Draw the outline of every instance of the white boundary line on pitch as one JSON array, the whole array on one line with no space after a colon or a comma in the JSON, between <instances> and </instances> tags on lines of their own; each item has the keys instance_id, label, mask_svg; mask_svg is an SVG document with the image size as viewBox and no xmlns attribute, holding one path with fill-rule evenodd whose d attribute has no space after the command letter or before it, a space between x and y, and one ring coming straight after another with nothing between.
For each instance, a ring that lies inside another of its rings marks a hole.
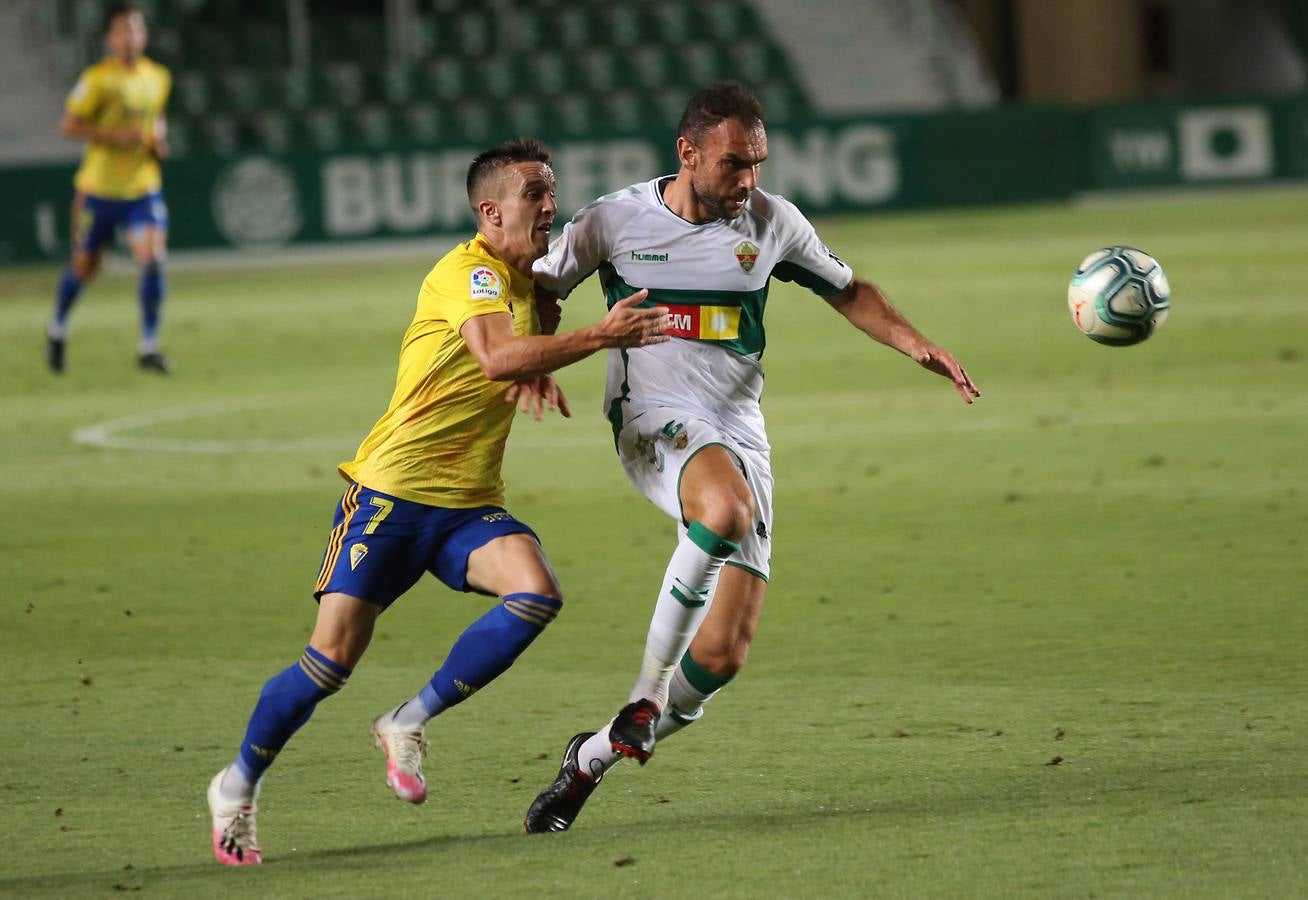
<instances>
[{"instance_id":1,"label":"white boundary line on pitch","mask_svg":"<svg viewBox=\"0 0 1308 900\"><path fill-rule=\"evenodd\" d=\"M1253 407L1215 411L1200 406L1178 411L1089 416L1069 414L1041 426L1038 413L1027 416L971 416L963 410L952 420L944 423L937 418L918 419L894 409L870 410L876 421L860 418L788 423L770 429L771 437L786 444L830 441L848 437L887 438L916 435L1005 430L1021 431L1035 427L1055 429L1118 427L1144 423L1181 424L1190 422L1245 420L1304 414L1304 403L1293 403L1265 409ZM155 438L131 433L154 426L238 412L273 409L301 402L307 395L282 395L216 401L146 411L77 428L72 435L74 444L105 449L208 455L323 451L350 453L365 432L272 439ZM583 418L570 434L521 431L511 439L513 447L528 449L567 449L611 445L610 429L587 425ZM850 394L837 394L817 400L810 398L804 401L803 408L811 411L815 406L835 409L866 404L866 399ZM795 401L787 399L770 405L795 408Z\"/></svg>"}]
</instances>

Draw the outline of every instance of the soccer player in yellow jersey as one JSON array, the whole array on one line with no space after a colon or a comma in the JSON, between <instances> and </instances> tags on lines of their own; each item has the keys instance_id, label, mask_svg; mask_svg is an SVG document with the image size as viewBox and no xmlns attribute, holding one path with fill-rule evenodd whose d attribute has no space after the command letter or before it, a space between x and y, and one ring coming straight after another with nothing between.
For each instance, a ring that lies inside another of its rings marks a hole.
<instances>
[{"instance_id":1,"label":"soccer player in yellow jersey","mask_svg":"<svg viewBox=\"0 0 1308 900\"><path fill-rule=\"evenodd\" d=\"M340 689L368 646L378 616L427 571L455 590L495 596L501 599L462 633L433 677L412 697L374 720L371 733L386 755L388 784L400 798L416 805L426 800L426 786L421 770L427 720L467 698L502 673L560 611L563 595L533 531L505 510L501 462L517 399L570 413L549 372L604 348L645 346L664 341L667 307L637 308L648 294L642 290L620 301L597 324L565 334L542 335L534 299L533 262L545 254L555 213L555 184L546 149L534 140L519 140L483 152L472 162L466 183L480 232L439 261L421 286L416 314L403 338L396 386L387 410L340 472L349 484L340 503L315 588L319 613L309 643L298 661L266 682L234 762L216 774L208 789L214 854L225 865L244 865L262 862L255 830L255 803L264 771L321 700Z\"/></svg>"},{"instance_id":2,"label":"soccer player in yellow jersey","mask_svg":"<svg viewBox=\"0 0 1308 900\"><path fill-rule=\"evenodd\" d=\"M72 261L59 282L53 316L47 328L46 360L54 373L64 372L69 313L84 285L96 275L105 249L119 229L124 229L140 272L141 339L138 350L138 364L146 370L167 374L169 366L158 345L159 316L165 293L163 270L168 219L161 191L160 160L168 156L164 110L172 82L167 68L143 56L148 36L143 14L129 3L111 6L105 20L106 57L84 71L69 96L60 129L65 137L87 142L83 158L75 177L75 196L72 208Z\"/></svg>"}]
</instances>

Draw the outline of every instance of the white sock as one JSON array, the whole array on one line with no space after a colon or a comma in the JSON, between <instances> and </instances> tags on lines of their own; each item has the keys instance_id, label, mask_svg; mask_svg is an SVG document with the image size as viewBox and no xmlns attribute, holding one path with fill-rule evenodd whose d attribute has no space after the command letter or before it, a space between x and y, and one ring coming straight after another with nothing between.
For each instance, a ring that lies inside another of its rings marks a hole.
<instances>
[{"instance_id":1,"label":"white sock","mask_svg":"<svg viewBox=\"0 0 1308 900\"><path fill-rule=\"evenodd\" d=\"M59 324L51 320L47 325L47 336L52 339L57 340L66 340L68 332L67 326Z\"/></svg>"},{"instance_id":2,"label":"white sock","mask_svg":"<svg viewBox=\"0 0 1308 900\"><path fill-rule=\"evenodd\" d=\"M394 714L394 720L397 726L406 729L416 730L424 727L431 717L426 711L419 695L415 695L399 707Z\"/></svg>"},{"instance_id":3,"label":"white sock","mask_svg":"<svg viewBox=\"0 0 1308 900\"><path fill-rule=\"evenodd\" d=\"M661 714L656 726L656 739L661 741L702 717L704 704L714 697L729 680L715 676L705 671L686 654L680 665L676 666L668 687L667 702L661 709ZM613 750L609 737L612 719L580 746L578 753L579 767L597 780L622 759L622 755ZM691 676L698 684L692 683ZM687 670L693 675L688 677Z\"/></svg>"},{"instance_id":4,"label":"white sock","mask_svg":"<svg viewBox=\"0 0 1308 900\"><path fill-rule=\"evenodd\" d=\"M234 763L228 766L219 785L219 793L229 801L237 800L245 802L251 801L255 796L256 783L248 781L238 764Z\"/></svg>"},{"instance_id":5,"label":"white sock","mask_svg":"<svg viewBox=\"0 0 1308 900\"><path fill-rule=\"evenodd\" d=\"M621 754L613 750L609 737L610 720L598 731L584 742L578 749L579 769L597 780L622 758Z\"/></svg>"},{"instance_id":6,"label":"white sock","mask_svg":"<svg viewBox=\"0 0 1308 900\"><path fill-rule=\"evenodd\" d=\"M656 738L660 741L702 717L704 704L716 694L727 681L703 674L699 677L702 687L710 688L707 692L692 684L685 672L688 666L702 673L700 668L687 656L676 669L669 686L669 702L662 711L656 727ZM713 683L706 682L704 676L715 679Z\"/></svg>"},{"instance_id":7,"label":"white sock","mask_svg":"<svg viewBox=\"0 0 1308 900\"><path fill-rule=\"evenodd\" d=\"M649 628L640 674L629 696L629 703L643 698L653 701L662 710L667 704L669 683L677 666L707 612L711 593L723 564L730 555L739 550L739 544L717 535L697 521L692 521L678 543L667 568Z\"/></svg>"}]
</instances>

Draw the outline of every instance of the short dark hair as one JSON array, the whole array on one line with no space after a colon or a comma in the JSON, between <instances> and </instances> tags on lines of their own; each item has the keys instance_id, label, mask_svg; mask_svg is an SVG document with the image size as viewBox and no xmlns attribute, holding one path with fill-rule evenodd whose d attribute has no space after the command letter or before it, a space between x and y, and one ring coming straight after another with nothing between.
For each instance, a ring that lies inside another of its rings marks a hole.
<instances>
[{"instance_id":1,"label":"short dark hair","mask_svg":"<svg viewBox=\"0 0 1308 900\"><path fill-rule=\"evenodd\" d=\"M550 153L543 143L533 138L518 138L501 144L480 153L473 160L468 170L466 184L469 204L476 211L477 196L483 189L487 181L508 165L524 162L550 163Z\"/></svg>"},{"instance_id":2,"label":"short dark hair","mask_svg":"<svg viewBox=\"0 0 1308 900\"><path fill-rule=\"evenodd\" d=\"M700 143L709 131L725 120L734 119L747 126L766 125L766 115L762 105L748 88L736 81L724 81L709 86L696 93L689 101L679 122L677 134L696 144Z\"/></svg>"},{"instance_id":3,"label":"short dark hair","mask_svg":"<svg viewBox=\"0 0 1308 900\"><path fill-rule=\"evenodd\" d=\"M132 13L141 13L141 8L134 3L128 2L120 2L110 4L104 13L102 34L107 34L110 30L115 20L120 16Z\"/></svg>"}]
</instances>

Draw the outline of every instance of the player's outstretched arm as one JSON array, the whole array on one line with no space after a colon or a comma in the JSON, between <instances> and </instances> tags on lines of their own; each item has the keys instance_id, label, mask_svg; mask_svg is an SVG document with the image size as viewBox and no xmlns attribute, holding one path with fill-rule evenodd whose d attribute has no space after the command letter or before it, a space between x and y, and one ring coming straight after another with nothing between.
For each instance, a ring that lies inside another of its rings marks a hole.
<instances>
[{"instance_id":1,"label":"player's outstretched arm","mask_svg":"<svg viewBox=\"0 0 1308 900\"><path fill-rule=\"evenodd\" d=\"M604 319L587 327L555 335L521 336L513 333L511 317L506 313L494 313L471 318L463 325L460 333L487 378L496 381L524 381L548 373L580 360L601 349L641 347L666 341L667 308L660 306L640 308L649 292L641 290L614 304Z\"/></svg>"},{"instance_id":2,"label":"player's outstretched arm","mask_svg":"<svg viewBox=\"0 0 1308 900\"><path fill-rule=\"evenodd\" d=\"M903 353L912 358L925 368L951 380L962 398L969 404L980 395L980 391L960 364L951 353L931 343L910 324L874 283L855 277L845 289L827 299L828 303L856 327L874 339Z\"/></svg>"},{"instance_id":3,"label":"player's outstretched arm","mask_svg":"<svg viewBox=\"0 0 1308 900\"><path fill-rule=\"evenodd\" d=\"M95 123L79 117L70 112L65 112L60 122L60 134L65 138L105 144L128 149L139 146L145 141L143 129L139 127L125 126L114 128L102 128Z\"/></svg>"}]
</instances>

